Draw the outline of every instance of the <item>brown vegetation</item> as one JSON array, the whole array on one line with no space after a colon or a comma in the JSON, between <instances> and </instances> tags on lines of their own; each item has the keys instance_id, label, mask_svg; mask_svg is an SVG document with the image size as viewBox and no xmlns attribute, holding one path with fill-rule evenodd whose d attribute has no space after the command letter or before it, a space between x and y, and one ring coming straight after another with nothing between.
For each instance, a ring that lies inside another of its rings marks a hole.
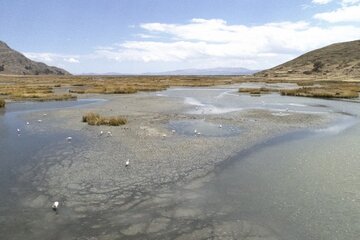
<instances>
[{"instance_id":1,"label":"brown vegetation","mask_svg":"<svg viewBox=\"0 0 360 240\"><path fill-rule=\"evenodd\" d=\"M313 79L312 80L300 78L268 78L245 76L144 76L5 76L0 75L0 93L5 99L18 100L34 100L38 101L59 100L66 100L73 99L77 96L68 94L124 94L135 93L141 91L157 91L164 90L171 86L194 87L204 87L249 82L284 83L296 83L300 86L313 88L316 90L299 90L297 94L294 90L283 91L284 95L311 96L313 93L320 92L319 88L323 89L319 95L324 96L346 97L349 96L355 97L356 93L360 91L360 81L328 81ZM275 92L279 91L278 89L266 88L241 88L238 92L246 92L256 95L271 92ZM324 93L329 92L329 94Z\"/></svg>"},{"instance_id":2,"label":"brown vegetation","mask_svg":"<svg viewBox=\"0 0 360 240\"><path fill-rule=\"evenodd\" d=\"M58 94L54 94L54 88L61 88L68 93L85 94L89 93L102 94L128 94L135 93L139 91L157 91L164 90L171 86L175 86L198 87L219 85L235 83L243 81L241 77L213 76L203 77L205 76L116 76L10 76L0 75L0 95L4 95L6 98L16 100L39 100L43 98L45 100L52 99L61 99ZM63 99L66 99L70 96L66 95Z\"/></svg>"},{"instance_id":3,"label":"brown vegetation","mask_svg":"<svg viewBox=\"0 0 360 240\"><path fill-rule=\"evenodd\" d=\"M281 95L294 96L308 97L325 98L355 98L359 97L359 96L358 92L350 90L342 89L331 88L311 87L304 87L297 89L285 90L281 90Z\"/></svg>"},{"instance_id":4,"label":"brown vegetation","mask_svg":"<svg viewBox=\"0 0 360 240\"><path fill-rule=\"evenodd\" d=\"M1 99L0 100L0 108L4 108L5 106L5 100Z\"/></svg>"},{"instance_id":5,"label":"brown vegetation","mask_svg":"<svg viewBox=\"0 0 360 240\"><path fill-rule=\"evenodd\" d=\"M87 122L90 125L101 125L118 126L123 125L127 123L127 119L123 117L119 116L116 116L104 117L97 113L90 112L83 116L82 119L83 122Z\"/></svg>"},{"instance_id":6,"label":"brown vegetation","mask_svg":"<svg viewBox=\"0 0 360 240\"><path fill-rule=\"evenodd\" d=\"M263 87L259 87L261 88L239 88L238 92L243 93L248 93L252 95L266 94L267 93L279 91L276 89L267 88Z\"/></svg>"}]
</instances>

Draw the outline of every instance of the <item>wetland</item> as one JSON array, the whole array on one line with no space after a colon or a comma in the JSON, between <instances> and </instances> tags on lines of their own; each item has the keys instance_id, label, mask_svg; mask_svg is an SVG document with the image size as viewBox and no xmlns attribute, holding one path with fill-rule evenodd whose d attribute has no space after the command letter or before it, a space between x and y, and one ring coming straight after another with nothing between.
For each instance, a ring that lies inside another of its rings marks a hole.
<instances>
[{"instance_id":1,"label":"wetland","mask_svg":"<svg viewBox=\"0 0 360 240\"><path fill-rule=\"evenodd\" d=\"M239 88L265 87L265 83L242 84L188 88L183 86L171 87L161 91L100 95L92 93L79 94L76 100L61 102L10 102L0 111L1 147L0 231L5 239L231 239L356 239L360 234L359 224L360 206L359 163L360 153L358 147L360 126L359 119L360 108L357 102L281 96L278 92L265 94L255 97L238 91ZM91 126L82 122L82 116L89 112L95 112L105 116L121 115L127 118L127 124L119 126ZM271 86L277 89L297 87L295 83ZM53 212L50 207L55 200L60 202L58 213ZM125 167L127 158L131 165Z\"/></svg>"}]
</instances>

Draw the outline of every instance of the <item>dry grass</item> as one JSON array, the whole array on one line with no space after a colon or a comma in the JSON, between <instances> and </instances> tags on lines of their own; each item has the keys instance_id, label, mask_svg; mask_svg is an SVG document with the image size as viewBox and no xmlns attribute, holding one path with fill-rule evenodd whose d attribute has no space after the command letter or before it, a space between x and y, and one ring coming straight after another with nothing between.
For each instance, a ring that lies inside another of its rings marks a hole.
<instances>
[{"instance_id":1,"label":"dry grass","mask_svg":"<svg viewBox=\"0 0 360 240\"><path fill-rule=\"evenodd\" d=\"M68 88L70 94L129 94L141 91L157 91L164 90L172 86L181 87L206 87L218 85L224 85L248 82L285 83L296 83L300 86L310 86L314 85L318 86L331 93L326 95L337 97L347 96L346 92L350 91L350 96L355 96L354 92L360 92L360 81L347 81L340 79L335 79L331 81L326 81L322 79L296 78L269 78L246 76L8 76L0 75L0 93L5 99L18 100L34 100L38 101L59 100L64 100L75 99L74 95L60 95L54 93L54 89L61 87L65 92ZM241 88L238 92L246 92L257 95L265 93L278 91L277 89L257 88ZM304 94L297 93L300 95L307 96L312 96L311 90L310 93ZM297 94L289 91L283 94ZM317 88L312 92L319 92ZM335 89L340 93L336 95Z\"/></svg>"},{"instance_id":2,"label":"dry grass","mask_svg":"<svg viewBox=\"0 0 360 240\"><path fill-rule=\"evenodd\" d=\"M127 123L127 119L123 117L119 116L116 116L104 117L97 113L90 112L83 116L82 119L83 122L87 122L90 125L101 125L118 126L123 125Z\"/></svg>"},{"instance_id":3,"label":"dry grass","mask_svg":"<svg viewBox=\"0 0 360 240\"><path fill-rule=\"evenodd\" d=\"M73 100L77 98L76 96L69 94L54 94L53 90L53 86L46 85L24 84L2 84L0 87L0 95L2 95L6 98L17 101L19 100L42 101L54 101Z\"/></svg>"},{"instance_id":4,"label":"dry grass","mask_svg":"<svg viewBox=\"0 0 360 240\"><path fill-rule=\"evenodd\" d=\"M266 94L267 93L279 91L277 89L273 89L262 87L259 88L239 88L238 92L243 93L248 93L252 95Z\"/></svg>"},{"instance_id":5,"label":"dry grass","mask_svg":"<svg viewBox=\"0 0 360 240\"><path fill-rule=\"evenodd\" d=\"M310 97L321 98L355 98L359 97L359 93L355 91L343 89L327 88L303 87L298 89L285 90L281 90L281 95L292 96Z\"/></svg>"},{"instance_id":6,"label":"dry grass","mask_svg":"<svg viewBox=\"0 0 360 240\"><path fill-rule=\"evenodd\" d=\"M4 108L5 106L5 100L4 99L0 99L0 108Z\"/></svg>"},{"instance_id":7,"label":"dry grass","mask_svg":"<svg viewBox=\"0 0 360 240\"><path fill-rule=\"evenodd\" d=\"M50 99L50 94L54 95L54 88L61 87L65 89L69 89L69 93L82 94L92 93L99 94L130 94L142 91L159 91L164 90L171 86L198 87L228 84L242 82L241 77L221 76L161 76L10 76L0 75L0 95L4 95L6 98L14 100L37 100L43 98L45 100ZM54 97L51 98L58 99L61 97ZM65 96L64 100L68 99Z\"/></svg>"}]
</instances>

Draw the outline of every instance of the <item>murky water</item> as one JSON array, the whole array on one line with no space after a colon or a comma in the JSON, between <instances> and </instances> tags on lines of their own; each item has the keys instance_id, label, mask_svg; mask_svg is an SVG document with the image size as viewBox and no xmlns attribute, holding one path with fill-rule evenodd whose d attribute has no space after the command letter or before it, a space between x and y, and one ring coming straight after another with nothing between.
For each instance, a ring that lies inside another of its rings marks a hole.
<instances>
[{"instance_id":1,"label":"murky water","mask_svg":"<svg viewBox=\"0 0 360 240\"><path fill-rule=\"evenodd\" d=\"M360 173L360 151L358 147L360 130L360 124L355 124L345 130L335 132L331 129L324 129L322 133L305 132L287 135L255 147L247 152L240 154L220 168L214 180L198 191L201 196L203 207L211 209L221 209L225 206L231 206L232 212L227 216L232 219L250 219L275 231L281 239L358 239L360 235Z\"/></svg>"},{"instance_id":2,"label":"murky water","mask_svg":"<svg viewBox=\"0 0 360 240\"><path fill-rule=\"evenodd\" d=\"M71 208L64 207L62 214L56 217L48 208L33 212L18 208L22 206L19 196L28 194L32 190L32 186L17 185L17 180L20 176L17 170L36 161L36 153L44 150L44 146L64 149L69 153L76 150L65 140L70 132L28 134L27 128L31 128L33 124L46 124L46 112L57 108L72 107L85 102L17 103L7 105L7 110L0 117L0 234L5 231L7 239L72 239L81 232L97 235L100 230L106 239L173 239L181 234L185 234L183 239L205 239L218 236L228 239L246 239L252 236L259 239L360 239L360 147L360 126L359 122L360 106L356 103L305 98L282 97L277 94L267 94L256 98L245 94L238 94L236 89L175 88L154 94L167 98L181 98L187 107L184 113L204 115L204 120L181 120L171 121L167 126L179 134L190 137L195 137L194 130L201 133L201 137L233 136L241 133L241 129L225 124L205 121L205 115L229 113L246 109L269 109L272 113L285 116L297 112L317 114L337 114L337 121L316 130L311 129L283 136L258 145L226 161L218 166L214 174L206 180L206 184L189 183L190 185L152 194L144 199L134 198L132 205L127 210L115 209L93 213L91 218L75 218ZM22 114L31 111L38 111L39 117L44 122L32 122L27 126ZM82 133L72 133L73 141L78 146L87 142L76 142ZM115 234L120 225L125 229L120 236ZM143 225L145 219L151 225ZM14 228L9 230L9 221ZM56 224L62 227L57 229ZM21 130L19 135L17 128Z\"/></svg>"},{"instance_id":3,"label":"murky water","mask_svg":"<svg viewBox=\"0 0 360 240\"><path fill-rule=\"evenodd\" d=\"M14 204L14 198L17 198L12 193L16 191L13 185L17 182L18 174L18 169L35 161L34 154L44 147L53 144L60 146L68 144L65 140L69 133L72 137L77 133L61 132L53 133L39 132L38 134L30 133L28 130L34 126L39 126L46 124L47 112L56 109L79 106L100 101L98 100L87 100L72 101L60 102L29 102L13 103L7 104L6 108L0 116L0 180L0 202L2 207L6 204ZM38 120L31 123L21 118L22 114L30 112L38 112ZM73 141L77 141L75 136Z\"/></svg>"}]
</instances>

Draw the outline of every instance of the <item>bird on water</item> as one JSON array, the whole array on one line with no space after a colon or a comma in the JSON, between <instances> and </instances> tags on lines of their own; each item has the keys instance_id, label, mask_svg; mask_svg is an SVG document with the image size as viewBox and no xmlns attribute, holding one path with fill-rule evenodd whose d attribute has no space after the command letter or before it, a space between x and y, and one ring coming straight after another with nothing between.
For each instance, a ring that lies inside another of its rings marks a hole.
<instances>
[{"instance_id":1,"label":"bird on water","mask_svg":"<svg viewBox=\"0 0 360 240\"><path fill-rule=\"evenodd\" d=\"M57 201L55 201L52 206L53 211L57 212L57 210L59 206L59 202Z\"/></svg>"}]
</instances>

